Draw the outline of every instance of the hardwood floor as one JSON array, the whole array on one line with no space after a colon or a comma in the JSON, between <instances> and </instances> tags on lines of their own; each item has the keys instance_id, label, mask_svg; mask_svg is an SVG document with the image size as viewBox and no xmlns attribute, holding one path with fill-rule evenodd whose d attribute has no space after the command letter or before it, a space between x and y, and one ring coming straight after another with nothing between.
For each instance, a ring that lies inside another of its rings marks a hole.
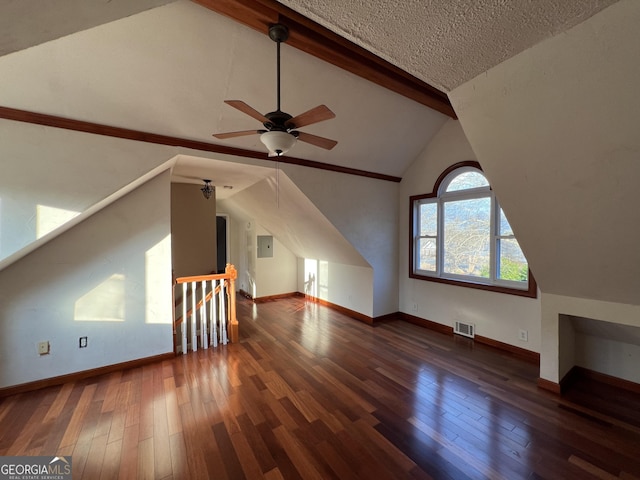
<instances>
[{"instance_id":1,"label":"hardwood floor","mask_svg":"<svg viewBox=\"0 0 640 480\"><path fill-rule=\"evenodd\" d=\"M328 309L296 297L257 305L239 298L240 342L143 367L0 399L0 455L72 455L74 478L239 479L352 479L432 478L437 479L581 479L640 478L640 426L615 412L601 413L577 401L561 398L537 388L538 367L461 337L445 336L402 321L392 321L373 328Z\"/></svg>"}]
</instances>

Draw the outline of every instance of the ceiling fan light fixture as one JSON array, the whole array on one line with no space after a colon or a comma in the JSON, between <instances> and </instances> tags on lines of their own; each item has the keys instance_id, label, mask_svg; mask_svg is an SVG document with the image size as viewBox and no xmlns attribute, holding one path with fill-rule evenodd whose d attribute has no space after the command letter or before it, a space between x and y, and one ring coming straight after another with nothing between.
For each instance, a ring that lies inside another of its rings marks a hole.
<instances>
[{"instance_id":1,"label":"ceiling fan light fixture","mask_svg":"<svg viewBox=\"0 0 640 480\"><path fill-rule=\"evenodd\" d=\"M282 156L289 150L292 148L296 141L296 137L289 133L281 131L268 131L260 135L260 139L267 148L269 152L269 156Z\"/></svg>"}]
</instances>

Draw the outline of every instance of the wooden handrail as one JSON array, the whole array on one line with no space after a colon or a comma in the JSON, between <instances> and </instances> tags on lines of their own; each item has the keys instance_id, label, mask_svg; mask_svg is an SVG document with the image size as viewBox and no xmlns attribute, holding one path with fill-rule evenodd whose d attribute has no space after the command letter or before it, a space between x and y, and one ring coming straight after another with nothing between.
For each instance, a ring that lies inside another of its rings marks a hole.
<instances>
[{"instance_id":1,"label":"wooden handrail","mask_svg":"<svg viewBox=\"0 0 640 480\"><path fill-rule=\"evenodd\" d=\"M175 283L178 284L190 282L207 281L212 280L233 279L233 280L237 279L237 271L232 264L227 264L225 268L225 272L220 274L213 274L193 276L183 277L179 277L175 279Z\"/></svg>"},{"instance_id":2,"label":"wooden handrail","mask_svg":"<svg viewBox=\"0 0 640 480\"><path fill-rule=\"evenodd\" d=\"M175 283L178 284L193 282L205 281L218 280L225 280L230 278L226 272L221 274L213 274L193 276L183 277L179 277L175 279Z\"/></svg>"}]
</instances>

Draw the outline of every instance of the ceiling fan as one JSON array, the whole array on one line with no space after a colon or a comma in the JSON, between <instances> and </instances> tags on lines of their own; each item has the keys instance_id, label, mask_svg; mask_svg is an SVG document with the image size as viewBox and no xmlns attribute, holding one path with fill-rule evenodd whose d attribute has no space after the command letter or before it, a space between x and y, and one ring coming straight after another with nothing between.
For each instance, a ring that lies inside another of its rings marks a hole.
<instances>
[{"instance_id":1,"label":"ceiling fan","mask_svg":"<svg viewBox=\"0 0 640 480\"><path fill-rule=\"evenodd\" d=\"M258 120L263 124L265 129L240 131L214 134L213 136L219 139L224 139L255 134L260 134L260 139L269 151L269 156L280 156L286 153L298 140L329 150L336 145L338 141L299 131L297 129L326 120L334 118L335 114L325 105L320 105L294 117L285 112L281 111L280 76L280 44L288 39L289 35L288 27L281 24L274 24L269 27L269 36L277 45L277 109L264 115L259 112L241 100L225 100L225 103Z\"/></svg>"}]
</instances>

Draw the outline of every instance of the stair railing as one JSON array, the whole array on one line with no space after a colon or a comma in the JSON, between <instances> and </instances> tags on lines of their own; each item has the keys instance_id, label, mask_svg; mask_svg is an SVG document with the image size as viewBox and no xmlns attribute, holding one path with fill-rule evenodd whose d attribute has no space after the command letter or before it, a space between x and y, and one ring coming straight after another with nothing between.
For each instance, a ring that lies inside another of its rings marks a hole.
<instances>
[{"instance_id":1,"label":"stair railing","mask_svg":"<svg viewBox=\"0 0 640 480\"><path fill-rule=\"evenodd\" d=\"M180 344L183 355L188 351L188 337L190 337L191 351L197 351L199 344L201 348L206 349L210 346L216 347L220 344L234 343L238 341L238 323L236 315L236 302L235 281L237 277L237 271L233 265L227 263L224 274L214 274L175 278L174 295L176 288L182 288L182 296L176 306L176 310L181 306L181 315L175 313L174 328L174 347L177 353L177 333L179 328L181 335Z\"/></svg>"}]
</instances>

